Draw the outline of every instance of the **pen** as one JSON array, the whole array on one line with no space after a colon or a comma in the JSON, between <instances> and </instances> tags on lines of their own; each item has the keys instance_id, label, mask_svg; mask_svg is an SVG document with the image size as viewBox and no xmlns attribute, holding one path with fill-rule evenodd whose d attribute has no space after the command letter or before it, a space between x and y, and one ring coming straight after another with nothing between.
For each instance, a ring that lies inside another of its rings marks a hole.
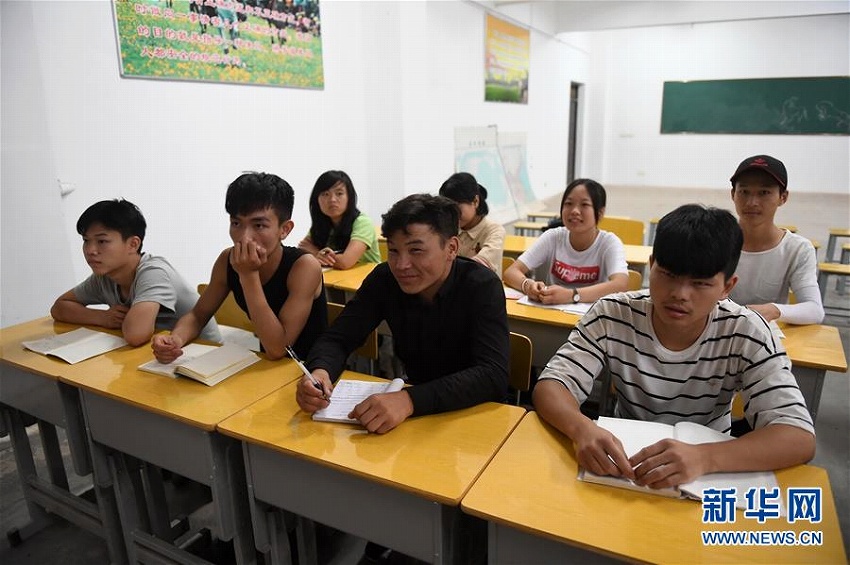
<instances>
[{"instance_id":1,"label":"pen","mask_svg":"<svg viewBox=\"0 0 850 565\"><path fill-rule=\"evenodd\" d=\"M321 384L317 381L307 369L295 353L291 346L287 346L286 350L291 359L295 362L305 376L311 381L312 385L322 393L322 398L325 400L329 400L325 391Z\"/></svg>"}]
</instances>

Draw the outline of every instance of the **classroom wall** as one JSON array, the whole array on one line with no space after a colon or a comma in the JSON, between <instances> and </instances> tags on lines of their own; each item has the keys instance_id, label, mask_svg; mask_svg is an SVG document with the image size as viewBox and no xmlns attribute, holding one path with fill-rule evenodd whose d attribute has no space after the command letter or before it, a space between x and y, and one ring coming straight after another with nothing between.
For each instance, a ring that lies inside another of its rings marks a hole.
<instances>
[{"instance_id":1,"label":"classroom wall","mask_svg":"<svg viewBox=\"0 0 850 565\"><path fill-rule=\"evenodd\" d=\"M588 41L592 73L588 87L599 101L589 112L585 125L583 173L608 183L635 187L720 188L727 190L729 177L743 157L768 152L784 161L789 171L790 191L848 194L850 190L850 136L659 134L663 82L669 80L690 80L819 76L847 76L850 72L850 15L845 14L667 26L561 35L567 41ZM843 224L848 215L845 207Z\"/></svg>"},{"instance_id":2,"label":"classroom wall","mask_svg":"<svg viewBox=\"0 0 850 565\"><path fill-rule=\"evenodd\" d=\"M325 89L320 91L120 78L111 4L107 0L47 2L5 0L0 3L2 137L2 274L0 278L0 327L45 315L56 296L89 274L74 227L78 215L94 201L122 196L138 204L149 220L145 250L166 256L193 283L206 281L215 256L229 243L223 197L227 184L243 170L265 170L283 175L296 189L295 231L288 242L295 244L308 230L307 198L316 176L329 168L342 168L351 175L360 195L360 208L376 221L392 202L415 191L435 191L454 168L454 127L497 125L501 131L527 131L531 181L540 198L560 190L565 181L568 85L587 69L587 55L539 31L533 31L529 105L483 103L483 34L485 6L468 2L354 2L322 0ZM59 182L74 191L60 197Z\"/></svg>"}]
</instances>

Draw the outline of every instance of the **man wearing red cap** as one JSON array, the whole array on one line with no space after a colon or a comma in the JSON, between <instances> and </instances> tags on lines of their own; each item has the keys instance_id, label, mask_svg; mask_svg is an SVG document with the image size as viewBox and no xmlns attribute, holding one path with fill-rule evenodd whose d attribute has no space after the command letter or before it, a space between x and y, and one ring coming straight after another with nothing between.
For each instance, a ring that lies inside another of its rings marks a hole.
<instances>
[{"instance_id":1,"label":"man wearing red cap","mask_svg":"<svg viewBox=\"0 0 850 565\"><path fill-rule=\"evenodd\" d=\"M774 220L777 209L788 201L787 172L783 162L768 155L757 155L743 160L731 178L732 188L731 193L744 237L743 249L736 273L740 280L730 295L731 299L758 312L768 321L775 320L796 324L816 324L823 320L824 312L817 280L817 260L814 248L809 240L776 226ZM789 290L795 292L797 304L787 304Z\"/></svg>"}]
</instances>

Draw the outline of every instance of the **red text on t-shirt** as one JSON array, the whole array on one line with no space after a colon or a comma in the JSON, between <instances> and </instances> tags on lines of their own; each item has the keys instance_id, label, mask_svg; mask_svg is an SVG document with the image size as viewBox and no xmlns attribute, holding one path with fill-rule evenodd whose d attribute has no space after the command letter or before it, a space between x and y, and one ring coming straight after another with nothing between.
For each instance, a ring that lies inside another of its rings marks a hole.
<instances>
[{"instance_id":1,"label":"red text on t-shirt","mask_svg":"<svg viewBox=\"0 0 850 565\"><path fill-rule=\"evenodd\" d=\"M599 282L600 270L600 266L574 266L555 260L552 265L551 272L555 277L566 283L577 284L593 284Z\"/></svg>"}]
</instances>

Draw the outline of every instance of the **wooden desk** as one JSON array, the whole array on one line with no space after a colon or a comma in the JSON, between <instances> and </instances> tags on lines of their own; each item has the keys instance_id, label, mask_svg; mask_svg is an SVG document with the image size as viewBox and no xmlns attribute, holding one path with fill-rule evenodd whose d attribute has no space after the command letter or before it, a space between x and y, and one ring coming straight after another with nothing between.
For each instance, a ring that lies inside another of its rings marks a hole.
<instances>
[{"instance_id":1,"label":"wooden desk","mask_svg":"<svg viewBox=\"0 0 850 565\"><path fill-rule=\"evenodd\" d=\"M530 222L534 222L537 218L541 218L547 222L560 217L560 213L553 211L540 211L536 212L527 212L527 220Z\"/></svg>"},{"instance_id":2,"label":"wooden desk","mask_svg":"<svg viewBox=\"0 0 850 565\"><path fill-rule=\"evenodd\" d=\"M782 341L792 365L792 370L814 421L816 419L826 371L846 373L848 368L840 335L836 327L824 325L793 325L781 323L780 326L786 337Z\"/></svg>"},{"instance_id":3,"label":"wooden desk","mask_svg":"<svg viewBox=\"0 0 850 565\"><path fill-rule=\"evenodd\" d=\"M515 235L506 235L504 240L503 255L516 258L528 249L538 239L534 237Z\"/></svg>"},{"instance_id":4,"label":"wooden desk","mask_svg":"<svg viewBox=\"0 0 850 565\"><path fill-rule=\"evenodd\" d=\"M365 278L374 268L378 264L374 263L363 263L346 270L329 269L323 272L323 278L326 290L326 295L329 301L344 304L347 300L346 293L354 293Z\"/></svg>"},{"instance_id":5,"label":"wooden desk","mask_svg":"<svg viewBox=\"0 0 850 565\"><path fill-rule=\"evenodd\" d=\"M184 378L175 379L138 371L137 366L153 358L150 346L117 350L92 359L83 364L69 366L60 376L61 381L80 389L86 421L92 442L158 467L165 468L210 487L216 511L211 528L215 536L226 541L233 539L238 563L254 562L255 556L245 493L244 470L239 443L214 432L218 423L288 383L298 379L301 373L291 360L273 362L264 360L212 387ZM137 513L140 506L124 467L126 457L97 460L95 464L110 468L119 501L119 508L131 560L188 559L171 543L167 509L147 508L150 513L160 513L157 520L151 520L152 534L145 531L146 519Z\"/></svg>"},{"instance_id":6,"label":"wooden desk","mask_svg":"<svg viewBox=\"0 0 850 565\"><path fill-rule=\"evenodd\" d=\"M839 238L850 237L850 229L844 228L830 228L827 243L827 247L825 257L825 262L837 262L841 259L835 256L835 251L837 244Z\"/></svg>"},{"instance_id":7,"label":"wooden desk","mask_svg":"<svg viewBox=\"0 0 850 565\"><path fill-rule=\"evenodd\" d=\"M376 263L365 263L344 271L338 271L341 276L334 276L330 282L329 282L326 276L325 283L328 288L342 291L348 293L353 293L357 291L365 278L372 272L377 265Z\"/></svg>"},{"instance_id":8,"label":"wooden desk","mask_svg":"<svg viewBox=\"0 0 850 565\"><path fill-rule=\"evenodd\" d=\"M85 429L78 391L59 382L59 375L70 366L63 361L26 350L20 342L48 337L73 330L78 326L53 322L52 318L46 317L0 330L0 417L10 437L21 487L30 516L29 523L8 532L10 539L23 539L35 533L50 523L48 511L105 538L112 563L123 562L127 559L115 497L108 475L92 467L90 446ZM93 473L93 487L96 503L70 492L68 480L59 446L56 426L65 429L75 472L82 477ZM26 419L36 419L44 451L48 478L39 477L26 429Z\"/></svg>"},{"instance_id":9,"label":"wooden desk","mask_svg":"<svg viewBox=\"0 0 850 565\"><path fill-rule=\"evenodd\" d=\"M576 479L578 468L571 442L556 430L541 421L535 412L530 412L523 419L464 498L461 505L464 511L489 521L489 563L578 563L621 560L656 563L847 563L846 557L831 489L826 471L813 466L801 466L776 472L783 499L789 486L822 488L822 522L817 524L801 521L790 524L782 518L759 524L757 520L745 518L739 509L735 524L702 524L702 504L696 501L674 499L581 482ZM822 531L823 546L703 546L700 531Z\"/></svg>"},{"instance_id":10,"label":"wooden desk","mask_svg":"<svg viewBox=\"0 0 850 565\"><path fill-rule=\"evenodd\" d=\"M451 562L457 560L458 546L463 542L459 502L525 412L519 407L490 403L459 411L410 419L385 435L370 434L358 426L313 421L310 416L300 411L295 400L295 383L279 390L219 424L219 432L243 441L250 495L257 505L252 513L259 550L265 552L275 540L262 538L263 524L259 507L264 505L279 508L365 538L426 561ZM345 373L361 379L375 379L364 375Z\"/></svg>"}]
</instances>

